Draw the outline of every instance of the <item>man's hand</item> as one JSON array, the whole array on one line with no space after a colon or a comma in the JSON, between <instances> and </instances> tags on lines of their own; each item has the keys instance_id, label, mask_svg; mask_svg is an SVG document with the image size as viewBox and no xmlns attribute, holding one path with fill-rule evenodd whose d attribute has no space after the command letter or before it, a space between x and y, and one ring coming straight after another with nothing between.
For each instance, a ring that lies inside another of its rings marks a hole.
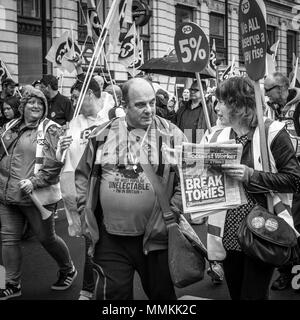
<instances>
[{"instance_id":1,"label":"man's hand","mask_svg":"<svg viewBox=\"0 0 300 320\"><path fill-rule=\"evenodd\" d=\"M249 167L245 165L239 164L236 165L232 164L226 164L222 165L222 168L225 173L232 178L241 182L245 182L247 183L253 174L254 173L254 169Z\"/></svg>"},{"instance_id":2,"label":"man's hand","mask_svg":"<svg viewBox=\"0 0 300 320\"><path fill-rule=\"evenodd\" d=\"M33 189L34 189L33 186L32 182L28 179L24 179L26 180L21 180L19 183L20 188L24 193L28 194L32 193Z\"/></svg>"}]
</instances>

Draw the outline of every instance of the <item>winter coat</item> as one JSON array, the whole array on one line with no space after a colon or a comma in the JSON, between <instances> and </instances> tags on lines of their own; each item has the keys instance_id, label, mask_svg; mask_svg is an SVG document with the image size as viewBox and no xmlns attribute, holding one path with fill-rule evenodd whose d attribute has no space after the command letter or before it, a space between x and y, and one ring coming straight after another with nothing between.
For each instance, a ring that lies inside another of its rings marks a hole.
<instances>
[{"instance_id":1,"label":"winter coat","mask_svg":"<svg viewBox=\"0 0 300 320\"><path fill-rule=\"evenodd\" d=\"M59 126L45 118L47 111L47 102L42 92L31 87L23 96L23 101L20 106L25 106L29 98L33 96L40 98L44 104L44 114L39 122L33 125L25 126L23 116L8 123L1 133L0 154L0 202L4 204L17 205L33 205L30 197L21 191L19 185L20 180L27 179L31 180L34 189L43 193L41 200L42 204L48 204L56 202L60 199L60 191L52 188L58 184L59 180L59 176L62 164L56 160L55 154L58 137L61 133ZM38 149L42 151L38 158ZM44 194L43 189L49 189ZM40 131L45 128L45 132Z\"/></svg>"}]
</instances>

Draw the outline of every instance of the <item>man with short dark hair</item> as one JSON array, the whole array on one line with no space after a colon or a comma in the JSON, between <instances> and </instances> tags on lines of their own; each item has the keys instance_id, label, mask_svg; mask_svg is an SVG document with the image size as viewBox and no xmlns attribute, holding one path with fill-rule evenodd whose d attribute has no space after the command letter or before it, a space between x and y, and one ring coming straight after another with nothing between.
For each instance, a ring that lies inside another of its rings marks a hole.
<instances>
[{"instance_id":1,"label":"man with short dark hair","mask_svg":"<svg viewBox=\"0 0 300 320\"><path fill-rule=\"evenodd\" d=\"M1 98L5 98L13 96L15 94L15 90L18 85L18 83L15 83L12 78L7 78L3 80L1 84L2 88L1 94Z\"/></svg>"},{"instance_id":2,"label":"man with short dark hair","mask_svg":"<svg viewBox=\"0 0 300 320\"><path fill-rule=\"evenodd\" d=\"M170 122L155 115L156 104L155 93L151 83L141 78L130 79L122 88L126 117L114 119L108 123L95 129L76 170L75 177L79 212L84 216L88 232L93 242L94 264L98 274L97 300L133 300L133 282L135 270L139 273L144 291L150 299L174 300L176 297L168 266L168 253L167 249L168 235L161 209L154 190L143 168L142 153L147 158L166 189L171 209L177 217L181 211L181 195L179 186L174 184L174 174L170 165L163 160L162 147L163 143L171 144L171 147L182 144L185 138L182 132Z\"/></svg>"},{"instance_id":3,"label":"man with short dark hair","mask_svg":"<svg viewBox=\"0 0 300 320\"><path fill-rule=\"evenodd\" d=\"M60 125L64 125L68 122L70 122L73 116L74 110L70 100L65 96L59 93L58 88L58 81L56 77L49 74L44 76L41 80L41 89L45 96L47 97L49 108L47 117Z\"/></svg>"}]
</instances>

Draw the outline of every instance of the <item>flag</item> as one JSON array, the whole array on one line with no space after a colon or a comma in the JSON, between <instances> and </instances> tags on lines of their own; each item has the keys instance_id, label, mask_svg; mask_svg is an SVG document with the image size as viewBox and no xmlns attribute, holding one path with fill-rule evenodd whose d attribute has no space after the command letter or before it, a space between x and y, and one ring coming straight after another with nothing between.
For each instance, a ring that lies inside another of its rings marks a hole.
<instances>
[{"instance_id":1,"label":"flag","mask_svg":"<svg viewBox=\"0 0 300 320\"><path fill-rule=\"evenodd\" d=\"M295 88L295 87L299 88L300 86L300 75L299 64L299 60L293 52L293 69L290 74L289 76L290 82L290 88Z\"/></svg>"},{"instance_id":2,"label":"flag","mask_svg":"<svg viewBox=\"0 0 300 320\"><path fill-rule=\"evenodd\" d=\"M65 31L61 36L61 37L55 40L46 57L47 60L51 62L56 66L61 69L65 70L71 73L75 70L75 66L72 60L74 59L75 55L80 55L81 51L77 44L69 38L69 31Z\"/></svg>"},{"instance_id":3,"label":"flag","mask_svg":"<svg viewBox=\"0 0 300 320\"><path fill-rule=\"evenodd\" d=\"M133 78L134 77L140 72L139 69L144 63L143 43L142 41L143 40L138 40L135 57L134 61L129 65L127 69Z\"/></svg>"},{"instance_id":4,"label":"flag","mask_svg":"<svg viewBox=\"0 0 300 320\"><path fill-rule=\"evenodd\" d=\"M135 58L135 53L137 49L137 45L136 28L135 23L133 23L121 44L120 51L118 58L120 63L127 67L134 62Z\"/></svg>"},{"instance_id":5,"label":"flag","mask_svg":"<svg viewBox=\"0 0 300 320\"><path fill-rule=\"evenodd\" d=\"M215 75L216 76L217 67L216 66L216 50L215 39L213 39L213 43L210 54L210 58L209 62L208 69L210 69L211 73Z\"/></svg>"},{"instance_id":6,"label":"flag","mask_svg":"<svg viewBox=\"0 0 300 320\"><path fill-rule=\"evenodd\" d=\"M132 13L132 6L133 0L121 0L120 3L119 9L120 17L120 30L123 26L126 27L125 23L133 24Z\"/></svg>"},{"instance_id":7,"label":"flag","mask_svg":"<svg viewBox=\"0 0 300 320\"><path fill-rule=\"evenodd\" d=\"M231 65L228 66L223 73L220 78L220 81L223 81L235 76L240 76L240 73L237 67L236 66L235 62L235 58L234 56Z\"/></svg>"},{"instance_id":8,"label":"flag","mask_svg":"<svg viewBox=\"0 0 300 320\"><path fill-rule=\"evenodd\" d=\"M119 62L125 66L130 74L134 77L136 75L137 71L136 71L143 63L143 52L141 42L138 35L137 34L135 23L133 23L124 39L123 40L121 44L119 56L118 55Z\"/></svg>"},{"instance_id":9,"label":"flag","mask_svg":"<svg viewBox=\"0 0 300 320\"><path fill-rule=\"evenodd\" d=\"M129 24L133 23L132 8L133 4L133 0L127 0L127 5L125 13L125 17L124 19L125 23L131 23Z\"/></svg>"},{"instance_id":10,"label":"flag","mask_svg":"<svg viewBox=\"0 0 300 320\"><path fill-rule=\"evenodd\" d=\"M88 35L89 37L94 39L97 41L101 34L102 28L102 27L96 8L95 1L93 0L87 0L88 9L87 10L87 21Z\"/></svg>"},{"instance_id":11,"label":"flag","mask_svg":"<svg viewBox=\"0 0 300 320\"><path fill-rule=\"evenodd\" d=\"M268 44L266 58L266 75L269 75L275 72L276 72L276 65L277 67L276 61L276 57L279 44L279 40L276 42L271 46Z\"/></svg>"},{"instance_id":12,"label":"flag","mask_svg":"<svg viewBox=\"0 0 300 320\"><path fill-rule=\"evenodd\" d=\"M117 53L120 42L121 29L123 26L125 19L124 20L126 10L126 6L127 0L120 0L118 1L119 5L117 6L118 10L117 8L113 13L111 20L109 22L108 27L110 39L110 45L108 51L110 52L112 51Z\"/></svg>"},{"instance_id":13,"label":"flag","mask_svg":"<svg viewBox=\"0 0 300 320\"><path fill-rule=\"evenodd\" d=\"M0 59L0 83L4 80L9 77L9 73L7 68L4 62L5 61L2 61L1 57Z\"/></svg>"},{"instance_id":14,"label":"flag","mask_svg":"<svg viewBox=\"0 0 300 320\"><path fill-rule=\"evenodd\" d=\"M270 50L275 60L275 57L276 59L279 44L279 40L273 44L270 48Z\"/></svg>"}]
</instances>

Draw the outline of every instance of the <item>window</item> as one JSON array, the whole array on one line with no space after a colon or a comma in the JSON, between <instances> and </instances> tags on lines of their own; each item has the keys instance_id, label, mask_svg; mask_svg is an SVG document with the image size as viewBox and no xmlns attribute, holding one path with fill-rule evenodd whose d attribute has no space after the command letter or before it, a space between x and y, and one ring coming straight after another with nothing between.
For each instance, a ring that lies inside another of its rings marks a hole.
<instances>
[{"instance_id":1,"label":"window","mask_svg":"<svg viewBox=\"0 0 300 320\"><path fill-rule=\"evenodd\" d=\"M192 22L193 20L193 10L192 8L180 5L177 5L176 8L176 28L177 30L178 26L184 22Z\"/></svg>"},{"instance_id":2,"label":"window","mask_svg":"<svg viewBox=\"0 0 300 320\"><path fill-rule=\"evenodd\" d=\"M143 42L143 47L144 61L146 61L150 59L150 24L152 20L151 18L148 23L145 26L141 27L141 32L140 37ZM143 0L144 3L149 5L150 7L150 0Z\"/></svg>"},{"instance_id":3,"label":"window","mask_svg":"<svg viewBox=\"0 0 300 320\"><path fill-rule=\"evenodd\" d=\"M87 21L87 3L81 0L77 2L78 6L78 41L80 44L85 42L87 35L87 25L86 27Z\"/></svg>"},{"instance_id":4,"label":"window","mask_svg":"<svg viewBox=\"0 0 300 320\"><path fill-rule=\"evenodd\" d=\"M224 15L216 14L211 12L210 17L210 44L212 47L213 39L215 39L217 56L217 60L222 64L225 65L227 64L226 49L226 45L225 24L225 20Z\"/></svg>"},{"instance_id":5,"label":"window","mask_svg":"<svg viewBox=\"0 0 300 320\"><path fill-rule=\"evenodd\" d=\"M87 25L87 11L88 7L87 4L87 0L80 0L77 2L78 6L78 40L79 44L83 44L86 40L90 43L92 44L91 39L87 39L87 34L88 34ZM98 16L102 25L105 18L105 12L106 0L97 0L95 1L97 12L98 12Z\"/></svg>"},{"instance_id":6,"label":"window","mask_svg":"<svg viewBox=\"0 0 300 320\"><path fill-rule=\"evenodd\" d=\"M40 18L40 0L17 0L17 11L19 16L21 16L31 18ZM47 19L51 19L51 1L45 0L47 5Z\"/></svg>"},{"instance_id":7,"label":"window","mask_svg":"<svg viewBox=\"0 0 300 320\"><path fill-rule=\"evenodd\" d=\"M41 36L42 30L41 11L40 0L17 0L18 24L18 54L19 76L19 80L20 84L27 84L32 82L41 78L43 71L42 67L43 59L42 55ZM52 5L51 0L42 0L46 2L47 32L47 52L51 46L51 20L52 15L51 11ZM51 73L51 64L48 62L48 72Z\"/></svg>"},{"instance_id":8,"label":"window","mask_svg":"<svg viewBox=\"0 0 300 320\"><path fill-rule=\"evenodd\" d=\"M293 69L293 54L298 55L297 44L297 33L293 31L288 31L287 34L287 74L288 76Z\"/></svg>"},{"instance_id":9,"label":"window","mask_svg":"<svg viewBox=\"0 0 300 320\"><path fill-rule=\"evenodd\" d=\"M268 42L269 46L272 46L276 41L276 28L272 26L267 26L267 32Z\"/></svg>"}]
</instances>

